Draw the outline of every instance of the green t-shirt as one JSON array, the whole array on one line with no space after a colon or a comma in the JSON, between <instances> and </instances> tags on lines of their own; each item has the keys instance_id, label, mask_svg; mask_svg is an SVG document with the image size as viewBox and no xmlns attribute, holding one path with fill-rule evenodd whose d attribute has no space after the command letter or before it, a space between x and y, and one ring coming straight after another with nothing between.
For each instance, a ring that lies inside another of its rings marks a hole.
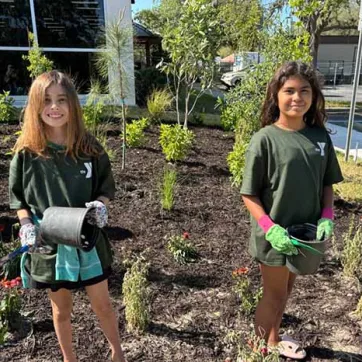
<instances>
[{"instance_id":1,"label":"green t-shirt","mask_svg":"<svg viewBox=\"0 0 362 362\"><path fill-rule=\"evenodd\" d=\"M343 178L329 134L325 129L314 127L306 127L299 131L290 131L282 129L274 125L270 125L263 128L253 136L246 154L246 162L241 190L242 195L254 195L259 197L267 214L269 214L273 221L284 227L302 223L309 223L316 224L321 214L323 191L324 186L340 182ZM261 262L270 265L285 265L285 255L275 251L265 239L265 234L252 217L252 228L250 248L250 254Z\"/></svg>"},{"instance_id":2,"label":"green t-shirt","mask_svg":"<svg viewBox=\"0 0 362 362\"><path fill-rule=\"evenodd\" d=\"M98 157L83 156L76 160L70 156L66 156L64 147L50 143L48 147L49 158L40 157L24 150L15 154L10 164L9 183L10 209L28 209L41 220L44 211L50 206L71 207L85 207L85 203L96 199L100 196L104 196L110 199L114 199L115 185L108 156L105 152ZM33 279L40 282L55 283L55 263L57 248L55 243L51 254L47 255L33 253L31 257L31 272ZM103 268L109 267L112 260L111 249L106 235L102 230L96 244L97 251Z\"/></svg>"}]
</instances>

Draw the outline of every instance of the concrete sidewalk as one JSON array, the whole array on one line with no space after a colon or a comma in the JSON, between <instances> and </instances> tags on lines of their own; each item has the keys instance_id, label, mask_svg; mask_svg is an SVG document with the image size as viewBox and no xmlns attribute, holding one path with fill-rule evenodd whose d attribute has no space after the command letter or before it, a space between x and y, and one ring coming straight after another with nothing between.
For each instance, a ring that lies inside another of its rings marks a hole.
<instances>
[{"instance_id":1,"label":"concrete sidewalk","mask_svg":"<svg viewBox=\"0 0 362 362\"><path fill-rule=\"evenodd\" d=\"M347 134L347 128L328 122L326 126L333 132L330 135L335 148L337 150L345 153ZM350 156L356 157L356 153L358 158L362 158L362 132L359 132L353 129L352 132L351 143L351 147L349 153ZM356 146L358 147L356 150Z\"/></svg>"}]
</instances>

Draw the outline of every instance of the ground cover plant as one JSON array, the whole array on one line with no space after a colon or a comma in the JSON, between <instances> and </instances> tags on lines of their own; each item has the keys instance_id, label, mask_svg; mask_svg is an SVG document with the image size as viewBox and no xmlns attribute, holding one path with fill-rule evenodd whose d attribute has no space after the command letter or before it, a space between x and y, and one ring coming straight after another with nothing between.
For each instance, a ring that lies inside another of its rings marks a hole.
<instances>
[{"instance_id":1,"label":"ground cover plant","mask_svg":"<svg viewBox=\"0 0 362 362\"><path fill-rule=\"evenodd\" d=\"M165 166L165 158L159 143L160 127L153 126L145 130L145 146L128 149L127 169L122 171L120 127L116 123L113 129L108 129L107 139L108 145L115 155L112 162L117 188L116 198L109 206L110 221L107 229L114 252L113 274L110 279L110 289L114 305L120 317L119 327L129 362L235 362L243 356L257 353L258 358L264 358L261 351L254 352L247 343L251 337L253 314L240 313L241 301L234 291L235 281L231 273L240 268L248 268L247 279L256 295L260 287L258 265L252 261L247 252L250 225L249 216L241 203L238 188L232 188L226 159L234 144L234 134L217 128L189 127L195 135L195 140L185 160L176 162L178 177L183 183L176 189L173 208L166 212L160 207L159 182ZM361 343L362 323L357 313L361 290L356 279L344 276L340 255L344 247L343 237L354 214L356 224L362 214L360 203L336 197L336 215L335 248L330 247L318 273L312 276L298 278L282 323L282 330L300 340L307 349L309 361L358 361L362 359ZM23 290L21 313L28 316L32 324L22 336L9 338L0 349L0 361L56 362L61 359L52 323L51 310L45 291ZM149 321L143 334L127 331L122 286L127 267L123 262L134 255L140 255L147 247ZM74 295L73 326L74 344L80 361L104 362L110 360L107 346L95 316L91 312L84 291L76 291ZM15 141L18 125L4 126L0 130L0 138L7 141L0 144L0 224L6 225L2 234L6 247L10 238L10 225L16 222L15 213L10 212L7 197L9 156L5 156ZM186 230L189 234L191 241L195 243L199 257L194 263L181 264L176 262L167 248L167 238L173 235L181 236ZM0 288L0 301L8 294L8 289ZM230 342L231 333L239 333L240 338Z\"/></svg>"}]
</instances>

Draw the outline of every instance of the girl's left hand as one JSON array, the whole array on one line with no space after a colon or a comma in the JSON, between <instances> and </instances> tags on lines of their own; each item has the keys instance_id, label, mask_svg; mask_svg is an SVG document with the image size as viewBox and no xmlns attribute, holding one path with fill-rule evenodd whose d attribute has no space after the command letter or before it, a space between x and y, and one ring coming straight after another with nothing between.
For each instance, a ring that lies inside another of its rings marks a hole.
<instances>
[{"instance_id":1,"label":"girl's left hand","mask_svg":"<svg viewBox=\"0 0 362 362\"><path fill-rule=\"evenodd\" d=\"M333 220L332 220L329 218L322 218L320 219L319 219L317 227L317 240L323 240L328 239L333 235L334 225Z\"/></svg>"},{"instance_id":2,"label":"girl's left hand","mask_svg":"<svg viewBox=\"0 0 362 362\"><path fill-rule=\"evenodd\" d=\"M93 208L86 214L86 219L90 224L95 225L100 228L102 228L107 224L108 218L108 212L106 207L103 202L99 201L100 200L96 200L85 204L86 208Z\"/></svg>"}]
</instances>

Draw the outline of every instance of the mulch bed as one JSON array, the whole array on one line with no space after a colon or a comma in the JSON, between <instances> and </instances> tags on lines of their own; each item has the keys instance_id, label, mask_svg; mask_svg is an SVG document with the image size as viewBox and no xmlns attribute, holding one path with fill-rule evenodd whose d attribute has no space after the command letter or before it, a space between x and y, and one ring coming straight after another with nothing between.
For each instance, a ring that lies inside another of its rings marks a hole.
<instances>
[{"instance_id":1,"label":"mulch bed","mask_svg":"<svg viewBox=\"0 0 362 362\"><path fill-rule=\"evenodd\" d=\"M114 132L110 133L109 146L117 153L112 163L118 192L109 209L110 218L107 230L114 249L115 257L110 285L114 305L120 316L119 326L128 361L167 362L181 361L188 362L235 361L235 349L226 342L225 337L231 331L251 331L252 316L244 316L239 313L238 301L232 290L233 282L231 274L234 269L245 266L250 268L250 278L257 289L260 283L258 268L247 252L250 227L248 214L241 202L238 190L231 186L226 158L233 145L233 135L214 128L192 128L196 135L196 143L186 161L177 163L179 182L174 209L170 212L161 211L159 195L159 186L165 163L158 141L158 127L153 127L147 134L147 145L138 149L129 149L127 153L126 170L121 171L121 140ZM342 277L342 269L336 249L341 249L342 234L346 231L352 214L360 215L362 210L358 205L337 200L336 248L330 249L317 275L299 278L283 319L282 329L300 340L307 349L309 361L362 361L362 324L349 315L356 307L360 294L356 281ZM46 293L41 291L23 290L23 311L26 316L25 333L14 336L10 342L0 349L0 361L60 361L61 357L52 322L51 309ZM125 328L124 307L122 303L122 281L126 269L122 261L147 249L147 258L150 263L149 277L150 289L151 323L146 333L139 336L127 333ZM108 346L83 290L74 292L73 330L74 342L79 361L110 361ZM3 222L12 221L15 215L8 209L8 170L10 159L6 154L14 143L16 126L3 126L0 130L2 139L0 157L0 215ZM176 264L167 250L167 237L181 234L186 230L201 256L199 261L185 265Z\"/></svg>"}]
</instances>

